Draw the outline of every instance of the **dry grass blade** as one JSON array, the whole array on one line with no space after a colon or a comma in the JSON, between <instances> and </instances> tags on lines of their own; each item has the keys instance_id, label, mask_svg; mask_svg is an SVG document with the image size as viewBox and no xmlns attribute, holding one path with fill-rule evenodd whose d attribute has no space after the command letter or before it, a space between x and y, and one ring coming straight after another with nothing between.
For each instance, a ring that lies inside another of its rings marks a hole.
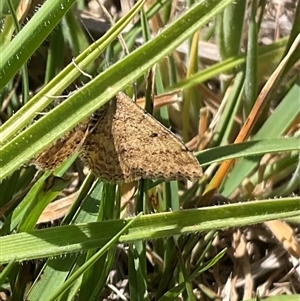
<instances>
[{"instance_id":1,"label":"dry grass blade","mask_svg":"<svg viewBox=\"0 0 300 301\"><path fill-rule=\"evenodd\" d=\"M158 109L164 106L176 103L176 102L180 101L179 92L180 91L172 91L172 92L154 96L153 102L154 109ZM145 98L138 98L136 102L140 107L145 108Z\"/></svg>"},{"instance_id":2,"label":"dry grass blade","mask_svg":"<svg viewBox=\"0 0 300 301\"><path fill-rule=\"evenodd\" d=\"M262 112L264 107L267 103L268 97L272 89L273 84L277 78L282 72L290 57L297 48L299 44L300 40L300 34L299 34L287 54L270 77L257 98L256 102L251 111L243 126L234 142L235 143L239 143L245 141L259 117ZM227 160L223 162L212 180L206 188L203 195L202 204L208 203L208 202L211 197L215 192L221 183L225 175L229 169L233 161L234 160Z\"/></svg>"},{"instance_id":3,"label":"dry grass blade","mask_svg":"<svg viewBox=\"0 0 300 301\"><path fill-rule=\"evenodd\" d=\"M292 229L289 225L284 222L277 220L273 221L265 222L265 224L272 232L276 238L280 241L283 246L288 252L290 254L294 256L295 258L300 259L300 248L298 243L295 237Z\"/></svg>"}]
</instances>

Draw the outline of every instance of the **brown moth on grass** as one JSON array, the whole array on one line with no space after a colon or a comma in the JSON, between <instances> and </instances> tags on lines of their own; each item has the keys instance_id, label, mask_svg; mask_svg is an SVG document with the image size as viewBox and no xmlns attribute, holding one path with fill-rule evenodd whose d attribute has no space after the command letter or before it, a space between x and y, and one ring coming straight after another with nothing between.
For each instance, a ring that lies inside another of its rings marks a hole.
<instances>
[{"instance_id":1,"label":"brown moth on grass","mask_svg":"<svg viewBox=\"0 0 300 301\"><path fill-rule=\"evenodd\" d=\"M131 182L141 179L161 179L165 180L196 179L202 177L202 170L197 160L184 144L170 131L161 124L151 115L146 112L123 93L118 93L114 99L107 103L92 117L80 124L77 128L58 140L48 149L35 158L35 164L42 169L54 169L77 149L82 161L87 164L94 173L102 180L114 183Z\"/></svg>"}]
</instances>

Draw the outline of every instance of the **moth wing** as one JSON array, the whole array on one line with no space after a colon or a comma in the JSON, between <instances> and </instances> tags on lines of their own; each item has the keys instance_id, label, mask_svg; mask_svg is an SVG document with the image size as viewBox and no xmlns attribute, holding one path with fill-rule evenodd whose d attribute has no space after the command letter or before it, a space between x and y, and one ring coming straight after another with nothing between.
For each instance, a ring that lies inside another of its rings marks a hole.
<instances>
[{"instance_id":1,"label":"moth wing","mask_svg":"<svg viewBox=\"0 0 300 301\"><path fill-rule=\"evenodd\" d=\"M84 121L75 129L69 132L64 136L56 141L49 147L33 159L31 163L36 165L38 168L46 170L53 170L61 164L65 160L71 156L81 145L85 137L85 133L87 129L87 121Z\"/></svg>"},{"instance_id":2,"label":"moth wing","mask_svg":"<svg viewBox=\"0 0 300 301\"><path fill-rule=\"evenodd\" d=\"M184 144L170 131L161 124L151 115L146 112L123 93L117 94L115 117L113 125L113 134L116 148L119 155L119 161L124 163L130 172L130 176L133 178L174 180L181 179L193 179L202 177L202 170L197 160Z\"/></svg>"}]
</instances>

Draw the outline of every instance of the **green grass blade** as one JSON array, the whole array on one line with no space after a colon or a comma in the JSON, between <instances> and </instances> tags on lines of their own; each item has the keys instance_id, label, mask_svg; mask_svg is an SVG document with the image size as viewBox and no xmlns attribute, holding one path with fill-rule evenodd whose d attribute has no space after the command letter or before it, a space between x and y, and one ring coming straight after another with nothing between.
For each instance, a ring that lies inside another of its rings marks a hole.
<instances>
[{"instance_id":1,"label":"green grass blade","mask_svg":"<svg viewBox=\"0 0 300 301\"><path fill-rule=\"evenodd\" d=\"M126 224L122 228L119 232L108 241L103 247L79 268L67 279L55 293L47 298L45 299L48 301L53 301L70 286L73 282L77 280L77 278L81 276L83 272L89 268L94 264L96 263L98 259L102 257L107 250L114 244L115 244L120 237L122 235L125 233L135 224L139 217L139 214L138 216L132 219Z\"/></svg>"},{"instance_id":2,"label":"green grass blade","mask_svg":"<svg viewBox=\"0 0 300 301\"><path fill-rule=\"evenodd\" d=\"M26 62L33 53L49 34L58 23L62 17L70 8L75 1L76 0L55 0L51 1L45 2L39 10L17 35L1 52L0 69L0 91Z\"/></svg>"},{"instance_id":3,"label":"green grass blade","mask_svg":"<svg viewBox=\"0 0 300 301\"><path fill-rule=\"evenodd\" d=\"M229 159L239 158L243 157L247 157L260 156L266 153L275 153L289 151L300 150L299 138L276 138L278 139L260 140L254 140L242 143L227 145L205 150L200 153L196 156L200 162L203 166L222 161Z\"/></svg>"},{"instance_id":4,"label":"green grass blade","mask_svg":"<svg viewBox=\"0 0 300 301\"><path fill-rule=\"evenodd\" d=\"M155 239L164 237L212 230L260 223L265 221L285 218L299 216L300 212L300 198L279 198L279 199L255 201L239 204L222 205L222 206L162 213L147 215L140 218L133 226L126 235L120 237L119 242L129 242L139 240ZM57 256L62 254L96 248L109 240L124 227L124 220L109 221L77 225L71 225L48 229L37 230L26 233L26 232L0 237L0 244L2 248L0 255L0 263L8 262L14 258L18 261Z\"/></svg>"},{"instance_id":5,"label":"green grass blade","mask_svg":"<svg viewBox=\"0 0 300 301\"><path fill-rule=\"evenodd\" d=\"M4 144L8 140L12 139L23 127L32 121L32 119L53 101L53 97L60 94L65 89L81 74L80 70L85 70L94 61L128 24L137 13L145 0L140 0L132 9L129 13L116 23L104 36L94 43L79 55L75 60L76 65L72 62L63 70L47 85L38 93L25 105L5 122L0 128L1 138L1 144ZM71 110L70 114L72 114Z\"/></svg>"}]
</instances>

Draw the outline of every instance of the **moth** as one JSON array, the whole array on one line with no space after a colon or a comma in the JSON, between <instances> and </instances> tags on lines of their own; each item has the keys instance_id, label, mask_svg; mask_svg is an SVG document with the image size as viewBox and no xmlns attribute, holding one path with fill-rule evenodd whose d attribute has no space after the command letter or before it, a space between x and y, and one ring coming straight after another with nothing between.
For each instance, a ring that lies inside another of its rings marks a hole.
<instances>
[{"instance_id":1,"label":"moth","mask_svg":"<svg viewBox=\"0 0 300 301\"><path fill-rule=\"evenodd\" d=\"M40 169L54 169L64 160L73 154L75 150L79 150L79 157L93 171L96 176L105 181L113 183L131 182L143 179L161 179L167 181L185 179L193 180L202 177L201 166L193 155L180 139L134 102L125 94L120 92L91 117L83 122L79 126L57 141L49 148L36 157L34 162Z\"/></svg>"}]
</instances>

